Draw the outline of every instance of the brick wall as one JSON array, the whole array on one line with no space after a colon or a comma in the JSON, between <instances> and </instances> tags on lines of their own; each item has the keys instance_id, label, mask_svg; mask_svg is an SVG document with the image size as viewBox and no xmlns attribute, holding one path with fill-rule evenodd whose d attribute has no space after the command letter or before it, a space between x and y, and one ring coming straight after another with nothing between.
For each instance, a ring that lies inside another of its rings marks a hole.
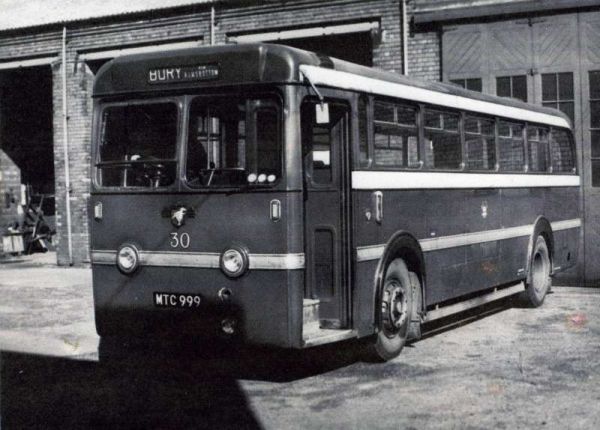
<instances>
[{"instance_id":1,"label":"brick wall","mask_svg":"<svg viewBox=\"0 0 600 430\"><path fill-rule=\"evenodd\" d=\"M89 238L87 218L90 178L91 98L93 75L79 55L97 51L190 40L208 43L210 39L210 10L195 7L157 14L123 16L100 23L68 23L67 50L68 143L69 164L71 183L70 192L73 262L78 264L89 260ZM216 15L215 43L226 43L228 35L260 31L279 30L353 22L377 20L381 23L381 32L378 43L373 43L373 63L375 67L397 72L402 70L400 0L339 0L326 2L317 1L271 2L267 5L256 5L219 8ZM38 56L57 56L52 64L54 117L53 122L57 236L58 264L67 264L69 260L66 212L65 165L63 148L62 83L61 51L62 29L58 27L52 28L24 30L12 33L0 33L0 61L10 61Z\"/></svg>"},{"instance_id":2,"label":"brick wall","mask_svg":"<svg viewBox=\"0 0 600 430\"><path fill-rule=\"evenodd\" d=\"M425 80L436 81L441 81L441 35L436 31L424 31L420 30L417 32L409 32L408 43L408 74L412 77L414 77ZM409 20L415 7L415 1L410 1L407 6L407 12Z\"/></svg>"}]
</instances>

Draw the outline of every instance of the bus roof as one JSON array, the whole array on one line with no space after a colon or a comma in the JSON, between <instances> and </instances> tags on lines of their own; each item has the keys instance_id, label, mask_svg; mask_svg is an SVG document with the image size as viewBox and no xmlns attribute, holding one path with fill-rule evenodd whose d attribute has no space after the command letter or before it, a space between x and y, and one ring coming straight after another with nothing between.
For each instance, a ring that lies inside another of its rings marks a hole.
<instances>
[{"instance_id":1,"label":"bus roof","mask_svg":"<svg viewBox=\"0 0 600 430\"><path fill-rule=\"evenodd\" d=\"M98 71L93 88L93 97L155 92L183 91L214 86L271 83L304 83L305 76L315 84L342 88L350 90L391 96L490 114L566 127L571 127L569 117L557 110L528 104L518 100L488 95L463 89L455 85L420 80L347 62L315 53L281 45L257 43L253 44L223 45L122 56L109 61Z\"/></svg>"}]
</instances>

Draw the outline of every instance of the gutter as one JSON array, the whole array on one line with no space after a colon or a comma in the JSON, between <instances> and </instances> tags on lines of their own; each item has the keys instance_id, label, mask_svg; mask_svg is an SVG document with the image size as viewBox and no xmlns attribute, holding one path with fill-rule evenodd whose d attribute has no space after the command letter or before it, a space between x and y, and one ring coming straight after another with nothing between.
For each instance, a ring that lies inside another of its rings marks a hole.
<instances>
[{"instance_id":1,"label":"gutter","mask_svg":"<svg viewBox=\"0 0 600 430\"><path fill-rule=\"evenodd\" d=\"M70 198L71 194L70 171L69 148L68 119L68 110L67 73L67 59L66 48L67 28L63 26L62 41L62 86L63 142L63 155L65 166L65 192L67 239L68 245L69 265L73 266L72 232Z\"/></svg>"}]
</instances>

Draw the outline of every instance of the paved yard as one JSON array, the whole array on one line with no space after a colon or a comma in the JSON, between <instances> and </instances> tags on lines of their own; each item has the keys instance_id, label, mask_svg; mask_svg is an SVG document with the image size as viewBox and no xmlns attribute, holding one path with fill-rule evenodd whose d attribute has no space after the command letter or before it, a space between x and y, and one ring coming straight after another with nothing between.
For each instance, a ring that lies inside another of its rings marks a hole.
<instances>
[{"instance_id":1,"label":"paved yard","mask_svg":"<svg viewBox=\"0 0 600 430\"><path fill-rule=\"evenodd\" d=\"M258 350L238 350L215 353L197 349L193 354L159 353L151 350L133 354L127 359L104 362L97 361L89 269L66 269L14 263L0 265L0 426L4 428L238 428L449 429L531 428L572 429L600 429L600 290L556 288L540 309L527 309L505 303L485 317L435 333L406 348L399 358L384 364L361 363L357 346L353 343L323 347L302 353Z\"/></svg>"}]
</instances>

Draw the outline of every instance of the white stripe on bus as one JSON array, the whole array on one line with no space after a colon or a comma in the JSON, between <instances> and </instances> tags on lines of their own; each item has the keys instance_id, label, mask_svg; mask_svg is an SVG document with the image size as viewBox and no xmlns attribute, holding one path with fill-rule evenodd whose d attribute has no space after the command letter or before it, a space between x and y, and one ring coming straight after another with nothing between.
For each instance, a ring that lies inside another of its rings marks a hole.
<instances>
[{"instance_id":1,"label":"white stripe on bus","mask_svg":"<svg viewBox=\"0 0 600 430\"><path fill-rule=\"evenodd\" d=\"M580 186L580 177L576 175L519 174L515 174L444 172L397 171L352 171L352 188L365 190L376 189L471 189L494 188L560 187Z\"/></svg>"},{"instance_id":2,"label":"white stripe on bus","mask_svg":"<svg viewBox=\"0 0 600 430\"><path fill-rule=\"evenodd\" d=\"M424 252L436 251L451 248L495 241L529 236L533 233L534 225L526 225L514 227L477 232L423 239L419 240L421 247ZM383 254L387 244L377 244L379 245L360 246L356 248L358 262L365 261L378 260ZM577 228L581 227L581 219L570 219L551 223L552 230L556 231Z\"/></svg>"},{"instance_id":3,"label":"white stripe on bus","mask_svg":"<svg viewBox=\"0 0 600 430\"><path fill-rule=\"evenodd\" d=\"M428 103L458 109L465 109L490 115L509 118L517 120L535 122L555 126L570 128L569 122L562 117L521 108L439 92L399 83L395 83L345 72L308 65L300 65L300 72L316 85L321 85L350 90L401 98L407 100Z\"/></svg>"},{"instance_id":4,"label":"white stripe on bus","mask_svg":"<svg viewBox=\"0 0 600 430\"><path fill-rule=\"evenodd\" d=\"M212 252L185 252L163 251L140 251L140 265L145 266L182 267L197 268L220 268L220 254ZM305 266L305 257L303 253L292 253L288 254L249 254L249 269L278 270L290 270L303 269ZM92 250L91 255L93 264L111 265L116 263L117 250Z\"/></svg>"}]
</instances>

